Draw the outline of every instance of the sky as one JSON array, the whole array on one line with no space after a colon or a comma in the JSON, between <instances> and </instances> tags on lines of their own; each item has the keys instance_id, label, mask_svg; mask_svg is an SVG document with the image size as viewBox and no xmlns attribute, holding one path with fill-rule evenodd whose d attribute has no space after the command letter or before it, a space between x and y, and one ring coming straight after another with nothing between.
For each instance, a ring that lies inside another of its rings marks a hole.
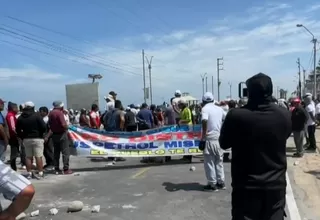
<instances>
[{"instance_id":1,"label":"sky","mask_svg":"<svg viewBox=\"0 0 320 220\"><path fill-rule=\"evenodd\" d=\"M197 1L175 0L152 1L148 0L69 0L43 1L39 0L23 1L7 1L1 0L0 7L0 96L4 100L20 103L31 100L38 106L46 105L50 108L53 100L65 100L65 84L90 82L88 74L100 74L104 77L99 82L100 105L103 105L103 97L110 91L116 91L120 100L126 104L143 102L142 49L144 49L147 58L153 57L151 67L153 95L153 102L159 104L170 99L178 89L200 99L202 95L202 86L201 75L208 74L208 91L212 90L211 78L214 77L214 95L217 99L217 58L223 57L223 69L220 73L221 86L220 88L221 100L230 95L230 86L232 98L238 98L238 83L261 71L273 78L274 90L282 88L291 92L295 90L298 74L297 57L301 59L301 64L307 72L312 71L312 36L302 28L298 28L295 24L304 24L316 37L320 35L320 2L313 0L309 0L307 5L298 0L278 1L229 0L221 1L201 0ZM149 78L147 73L145 86L149 86Z\"/></svg>"}]
</instances>

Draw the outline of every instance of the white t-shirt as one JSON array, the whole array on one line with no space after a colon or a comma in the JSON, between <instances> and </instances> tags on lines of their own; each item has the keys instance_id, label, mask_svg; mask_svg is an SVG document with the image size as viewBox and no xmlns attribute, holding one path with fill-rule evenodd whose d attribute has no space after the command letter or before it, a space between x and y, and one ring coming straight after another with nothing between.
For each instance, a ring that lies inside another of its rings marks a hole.
<instances>
[{"instance_id":1,"label":"white t-shirt","mask_svg":"<svg viewBox=\"0 0 320 220\"><path fill-rule=\"evenodd\" d=\"M77 126L80 122L80 114L79 113L75 116L75 120L74 122Z\"/></svg>"},{"instance_id":2,"label":"white t-shirt","mask_svg":"<svg viewBox=\"0 0 320 220\"><path fill-rule=\"evenodd\" d=\"M49 120L48 116L44 116L46 117L43 117L43 121L47 124L48 122L48 118Z\"/></svg>"},{"instance_id":3,"label":"white t-shirt","mask_svg":"<svg viewBox=\"0 0 320 220\"><path fill-rule=\"evenodd\" d=\"M181 97L175 97L172 101L173 109L179 109L178 105L180 100L181 100ZM174 110L175 114L175 118L180 118L180 114L175 111Z\"/></svg>"},{"instance_id":4,"label":"white t-shirt","mask_svg":"<svg viewBox=\"0 0 320 220\"><path fill-rule=\"evenodd\" d=\"M311 103L306 106L306 110L308 113L309 114L311 113L314 117L315 115L315 113L316 109L313 103ZM314 125L315 123L311 117L309 117L307 122L307 126Z\"/></svg>"},{"instance_id":5,"label":"white t-shirt","mask_svg":"<svg viewBox=\"0 0 320 220\"><path fill-rule=\"evenodd\" d=\"M223 122L226 116L226 113L221 107L217 106L213 103L207 103L202 109L202 113L201 111L202 116L202 120L207 120L207 136L210 136L218 138L220 136L220 132L222 125Z\"/></svg>"},{"instance_id":6,"label":"white t-shirt","mask_svg":"<svg viewBox=\"0 0 320 220\"><path fill-rule=\"evenodd\" d=\"M112 100L106 103L106 110L105 108L106 111L113 110L115 107L115 102L116 101Z\"/></svg>"},{"instance_id":7,"label":"white t-shirt","mask_svg":"<svg viewBox=\"0 0 320 220\"><path fill-rule=\"evenodd\" d=\"M316 112L316 114L320 114L320 104L319 102L316 106L315 114Z\"/></svg>"}]
</instances>

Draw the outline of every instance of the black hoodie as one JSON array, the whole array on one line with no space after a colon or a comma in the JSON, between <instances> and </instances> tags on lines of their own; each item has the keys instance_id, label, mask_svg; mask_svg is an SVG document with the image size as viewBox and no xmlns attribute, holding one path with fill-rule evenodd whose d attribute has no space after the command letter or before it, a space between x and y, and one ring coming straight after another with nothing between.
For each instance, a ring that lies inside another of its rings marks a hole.
<instances>
[{"instance_id":1,"label":"black hoodie","mask_svg":"<svg viewBox=\"0 0 320 220\"><path fill-rule=\"evenodd\" d=\"M222 149L232 148L232 160L231 164L232 188L249 189L261 189L266 190L281 189L285 189L286 185L286 171L287 167L286 156L286 141L291 133L291 119L290 112L284 108L272 103L272 99L273 85L270 77L264 74L260 73L247 80L248 96L248 104L238 109L233 109L229 111L222 127L219 141Z\"/></svg>"},{"instance_id":2,"label":"black hoodie","mask_svg":"<svg viewBox=\"0 0 320 220\"><path fill-rule=\"evenodd\" d=\"M20 116L17 121L16 127L16 131L18 135L21 139L42 138L43 138L47 128L45 123L43 119L40 115L39 113L33 112L35 111L31 109L29 110L24 110L24 111Z\"/></svg>"}]
</instances>

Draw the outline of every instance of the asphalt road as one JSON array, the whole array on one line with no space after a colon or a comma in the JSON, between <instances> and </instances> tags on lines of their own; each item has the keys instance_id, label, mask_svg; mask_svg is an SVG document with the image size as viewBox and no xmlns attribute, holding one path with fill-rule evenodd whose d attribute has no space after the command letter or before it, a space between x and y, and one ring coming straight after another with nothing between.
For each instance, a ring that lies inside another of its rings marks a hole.
<instances>
[{"instance_id":1,"label":"asphalt road","mask_svg":"<svg viewBox=\"0 0 320 220\"><path fill-rule=\"evenodd\" d=\"M230 210L231 212L230 199L231 192L230 185L230 164L225 163L225 170L227 190L223 190L218 192L206 192L202 191L202 184L206 183L203 166L199 159L195 159L195 163L191 165L196 167L196 171L190 171L191 164L182 164L175 163L166 165L147 166L143 165L136 159L130 159L125 162L120 162L113 166L105 166L109 163L105 161L93 162L88 159L72 157L72 168L77 172L73 175L65 176L48 175L46 179L38 181L33 181L36 188L36 195L33 204L26 213L36 210L40 210L40 216L28 219L42 220L46 219L83 220L92 219L103 220L107 219L112 220L123 220L136 219L155 220L159 219L182 220L206 219L219 220L231 220ZM83 202L85 206L83 211L76 213L67 213L66 208L69 203L78 199ZM49 216L49 209L56 208L60 211L56 216ZM91 208L95 205L100 205L101 209L99 213L91 213Z\"/></svg>"}]
</instances>

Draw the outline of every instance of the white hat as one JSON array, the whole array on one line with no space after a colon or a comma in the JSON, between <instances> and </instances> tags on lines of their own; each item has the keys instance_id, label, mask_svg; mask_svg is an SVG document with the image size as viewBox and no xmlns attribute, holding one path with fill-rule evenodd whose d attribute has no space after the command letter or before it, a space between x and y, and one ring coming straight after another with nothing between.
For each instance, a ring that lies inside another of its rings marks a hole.
<instances>
[{"instance_id":1,"label":"white hat","mask_svg":"<svg viewBox=\"0 0 320 220\"><path fill-rule=\"evenodd\" d=\"M35 107L34 103L30 101L24 103L24 107L27 108L27 107L31 108Z\"/></svg>"},{"instance_id":2,"label":"white hat","mask_svg":"<svg viewBox=\"0 0 320 220\"><path fill-rule=\"evenodd\" d=\"M126 110L130 110L132 109L128 106L127 105Z\"/></svg>"},{"instance_id":3,"label":"white hat","mask_svg":"<svg viewBox=\"0 0 320 220\"><path fill-rule=\"evenodd\" d=\"M312 94L310 93L306 93L305 96L312 96Z\"/></svg>"},{"instance_id":4,"label":"white hat","mask_svg":"<svg viewBox=\"0 0 320 220\"><path fill-rule=\"evenodd\" d=\"M175 95L181 95L182 94L180 90L176 90L175 93Z\"/></svg>"},{"instance_id":5,"label":"white hat","mask_svg":"<svg viewBox=\"0 0 320 220\"><path fill-rule=\"evenodd\" d=\"M136 108L140 108L140 104L138 104L137 103Z\"/></svg>"},{"instance_id":6,"label":"white hat","mask_svg":"<svg viewBox=\"0 0 320 220\"><path fill-rule=\"evenodd\" d=\"M211 92L207 92L203 95L202 100L202 101L209 102L215 101L214 100L214 98L212 93Z\"/></svg>"}]
</instances>

